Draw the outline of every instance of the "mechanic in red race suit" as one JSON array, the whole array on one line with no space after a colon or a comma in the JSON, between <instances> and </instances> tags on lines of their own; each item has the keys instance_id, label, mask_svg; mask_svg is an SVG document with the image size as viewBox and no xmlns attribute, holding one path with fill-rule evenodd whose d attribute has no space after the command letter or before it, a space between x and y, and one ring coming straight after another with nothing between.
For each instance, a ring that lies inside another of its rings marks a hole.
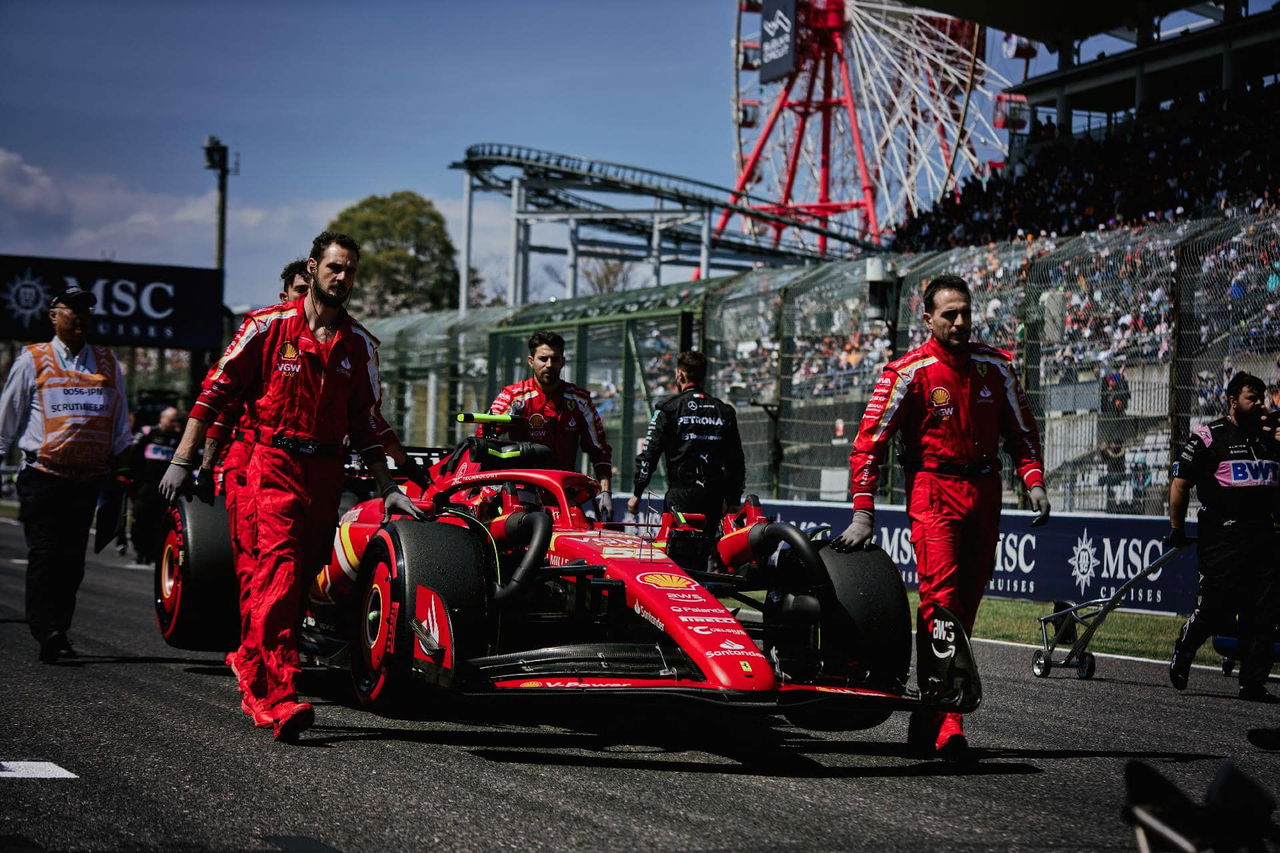
<instances>
[{"instance_id":1,"label":"mechanic in red race suit","mask_svg":"<svg viewBox=\"0 0 1280 853\"><path fill-rule=\"evenodd\" d=\"M202 474L198 481L207 489L211 483L217 492L224 496L230 530L232 551L238 580L242 638L247 636L252 572L256 557L248 546L249 534L241 535L240 527L251 530L254 523L251 503L242 508L238 506L239 488L245 481L247 464L254 443L251 432L242 424L243 406L241 402L222 412L207 431L202 467L213 465L214 477ZM311 281L306 260L299 259L286 264L281 273L281 289L277 295L280 304L307 296ZM238 649L227 653L225 661L239 679L240 673L237 664Z\"/></svg>"},{"instance_id":2,"label":"mechanic in red race suit","mask_svg":"<svg viewBox=\"0 0 1280 853\"><path fill-rule=\"evenodd\" d=\"M258 723L269 716L277 740L292 741L315 720L311 705L297 700L296 681L299 671L297 632L307 586L323 564L331 543L343 479L344 441L348 437L377 484L387 513L423 518L410 499L394 484L388 471L376 411L380 384L373 338L349 316L343 307L356 280L360 247L347 235L324 232L314 240L307 267L313 279L306 298L251 312L204 385L192 409L182 441L159 488L171 502L188 489L197 448L219 413L242 401L254 444L245 469L244 495L253 495L254 525L236 527L256 555L252 578L249 628L237 660L244 689L242 708Z\"/></svg>"},{"instance_id":3,"label":"mechanic in red race suit","mask_svg":"<svg viewBox=\"0 0 1280 853\"><path fill-rule=\"evenodd\" d=\"M934 279L925 290L922 319L931 336L923 345L887 365L867 405L850 455L853 522L831 545L837 552L861 548L873 538L874 495L889 444L896 433L902 433L907 498L918 577L921 615L929 625L935 604L951 610L970 634L981 599L993 572L1001 503L1000 438L1027 489L1037 525L1047 521L1051 509L1044 486L1041 446L1037 426L1007 352L971 341L971 299L967 283L959 276L945 275ZM912 717L907 741L920 751L958 758L967 750L961 714L917 710Z\"/></svg>"},{"instance_id":4,"label":"mechanic in red race suit","mask_svg":"<svg viewBox=\"0 0 1280 853\"><path fill-rule=\"evenodd\" d=\"M1276 439L1274 416L1264 408L1265 383L1257 377L1240 371L1227 384L1228 415L1194 428L1174 462L1169 493L1171 531L1164 544L1173 547L1188 544L1183 527L1193 486L1202 506L1198 515L1199 587L1195 610L1179 631L1169 669L1170 682L1178 690L1185 690L1195 653L1212 632L1236 633L1240 658L1239 699L1273 703L1280 700L1264 688L1273 664L1278 599L1276 558L1280 539L1274 527L1280 498L1280 445Z\"/></svg>"},{"instance_id":5,"label":"mechanic in red race suit","mask_svg":"<svg viewBox=\"0 0 1280 853\"><path fill-rule=\"evenodd\" d=\"M251 429L242 424L243 404L238 404L221 413L207 431L201 468L214 467L214 477L203 476L197 481L206 487L212 481L215 493L224 495L238 582L242 638L247 636L253 571L257 559L248 547L249 535L239 536L240 528L251 531L254 525L254 506L252 502L239 506L240 491L246 480L247 461L254 445ZM397 472L403 473L423 488L427 486L425 473L406 452L383 418L379 407L378 433L384 438L384 451L396 464ZM311 599L320 604L335 601L353 587L355 578L345 574L340 566L326 566L326 570L316 577L311 589ZM282 288L277 296L280 304L304 298L310 289L311 279L306 260L298 259L286 265L280 275ZM226 653L225 662L239 680L238 649ZM260 723L269 724L268 719L259 716Z\"/></svg>"},{"instance_id":6,"label":"mechanic in red race suit","mask_svg":"<svg viewBox=\"0 0 1280 853\"><path fill-rule=\"evenodd\" d=\"M606 439L603 423L592 402L590 392L559 377L565 363L563 338L554 332L536 332L528 341L528 363L533 373L531 378L504 387L490 405L490 414L508 414L522 418L523 423L509 425L506 430L512 439L542 444L551 448L551 466L565 470L577 471L577 452L580 448L591 461L594 476L602 486L596 501L597 519L606 522L612 520L612 498L611 494L612 450Z\"/></svg>"}]
</instances>

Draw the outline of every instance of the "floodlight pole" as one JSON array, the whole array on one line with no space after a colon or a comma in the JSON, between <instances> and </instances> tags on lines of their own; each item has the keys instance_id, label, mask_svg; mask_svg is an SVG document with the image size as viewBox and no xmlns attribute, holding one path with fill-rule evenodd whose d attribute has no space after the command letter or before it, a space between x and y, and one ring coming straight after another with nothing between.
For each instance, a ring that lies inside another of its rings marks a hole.
<instances>
[{"instance_id":1,"label":"floodlight pole","mask_svg":"<svg viewBox=\"0 0 1280 853\"><path fill-rule=\"evenodd\" d=\"M204 143L205 168L217 171L218 180L218 199L215 266L219 273L225 289L225 259L227 192L227 180L229 171L228 149L216 136L208 135ZM191 350L189 364L191 388L198 391L215 354L213 351Z\"/></svg>"},{"instance_id":2,"label":"floodlight pole","mask_svg":"<svg viewBox=\"0 0 1280 853\"><path fill-rule=\"evenodd\" d=\"M206 138L204 148L206 169L216 170L218 174L218 206L216 248L216 268L220 271L225 271L226 213L227 179L229 171L228 162L228 148L216 137L211 135Z\"/></svg>"}]
</instances>

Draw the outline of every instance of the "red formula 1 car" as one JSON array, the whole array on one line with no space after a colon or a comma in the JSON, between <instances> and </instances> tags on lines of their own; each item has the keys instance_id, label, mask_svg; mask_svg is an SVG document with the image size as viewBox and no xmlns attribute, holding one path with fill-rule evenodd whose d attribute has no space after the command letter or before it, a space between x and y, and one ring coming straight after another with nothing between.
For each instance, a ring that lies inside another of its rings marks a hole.
<instances>
[{"instance_id":1,"label":"red formula 1 car","mask_svg":"<svg viewBox=\"0 0 1280 853\"><path fill-rule=\"evenodd\" d=\"M910 609L899 572L881 549L839 554L790 525L769 521L751 496L737 514L723 519L719 538L708 540L697 517L666 513L647 537L589 517L600 484L583 474L542 468L547 448L486 435L468 438L451 451L430 451L429 487L401 484L430 520L384 520L381 500L358 502L338 522L329 572L342 570L355 584L336 604L312 605L303 620L303 656L312 663L349 669L357 697L378 707L419 684L467 695L644 695L699 700L780 713L799 726L832 730L865 729L883 723L893 711L925 707L969 713L981 702L981 686L968 641L958 620L944 610L917 631L917 689L908 688L912 641ZM230 649L236 644L236 592L225 520L221 507L181 500L173 512L155 580L159 629L170 644L181 648ZM460 421L494 421L495 415L460 415Z\"/></svg>"}]
</instances>

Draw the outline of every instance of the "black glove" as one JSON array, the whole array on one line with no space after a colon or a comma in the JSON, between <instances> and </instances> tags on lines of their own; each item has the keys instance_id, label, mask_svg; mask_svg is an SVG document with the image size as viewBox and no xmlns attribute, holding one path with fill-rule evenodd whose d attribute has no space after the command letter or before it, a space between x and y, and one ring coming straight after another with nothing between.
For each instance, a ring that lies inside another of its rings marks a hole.
<instances>
[{"instance_id":1,"label":"black glove","mask_svg":"<svg viewBox=\"0 0 1280 853\"><path fill-rule=\"evenodd\" d=\"M193 494L197 499L206 504L213 506L215 499L215 472L211 469L201 467L198 472L194 482Z\"/></svg>"},{"instance_id":2,"label":"black glove","mask_svg":"<svg viewBox=\"0 0 1280 853\"><path fill-rule=\"evenodd\" d=\"M848 526L838 537L831 541L830 548L839 553L846 553L863 548L871 539L874 532L874 517L871 512L864 510L858 510L853 513L852 521Z\"/></svg>"},{"instance_id":3,"label":"black glove","mask_svg":"<svg viewBox=\"0 0 1280 853\"><path fill-rule=\"evenodd\" d=\"M408 456L403 464L397 466L397 473L403 474L409 481L418 486L421 490L426 490L430 484L430 479L425 469L420 466L414 458Z\"/></svg>"},{"instance_id":4,"label":"black glove","mask_svg":"<svg viewBox=\"0 0 1280 853\"><path fill-rule=\"evenodd\" d=\"M1171 527L1170 531L1161 542L1166 549L1174 549L1187 546L1189 542L1182 527Z\"/></svg>"},{"instance_id":5,"label":"black glove","mask_svg":"<svg viewBox=\"0 0 1280 853\"><path fill-rule=\"evenodd\" d=\"M190 487L191 477L191 470L187 467L174 464L170 464L158 485L158 491L167 503L175 503L179 496L186 493Z\"/></svg>"}]
</instances>

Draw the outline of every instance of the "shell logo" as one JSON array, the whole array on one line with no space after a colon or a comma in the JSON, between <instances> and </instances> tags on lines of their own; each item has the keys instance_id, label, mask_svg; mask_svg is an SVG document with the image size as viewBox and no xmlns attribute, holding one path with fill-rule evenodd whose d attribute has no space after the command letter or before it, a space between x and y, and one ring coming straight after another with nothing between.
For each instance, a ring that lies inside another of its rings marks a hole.
<instances>
[{"instance_id":1,"label":"shell logo","mask_svg":"<svg viewBox=\"0 0 1280 853\"><path fill-rule=\"evenodd\" d=\"M290 340L285 342L281 349L281 358L290 360L298 358L298 349L294 341Z\"/></svg>"},{"instance_id":2,"label":"shell logo","mask_svg":"<svg viewBox=\"0 0 1280 853\"><path fill-rule=\"evenodd\" d=\"M542 687L543 683L539 681L528 681L517 685L521 688L532 687Z\"/></svg>"},{"instance_id":3,"label":"shell logo","mask_svg":"<svg viewBox=\"0 0 1280 853\"><path fill-rule=\"evenodd\" d=\"M948 389L941 387L935 387L930 392L929 398L931 403L936 406L946 405L950 401L951 397Z\"/></svg>"},{"instance_id":4,"label":"shell logo","mask_svg":"<svg viewBox=\"0 0 1280 853\"><path fill-rule=\"evenodd\" d=\"M546 425L546 418L540 413L536 412L529 415L528 422L529 426L535 428L540 428Z\"/></svg>"},{"instance_id":5,"label":"shell logo","mask_svg":"<svg viewBox=\"0 0 1280 853\"><path fill-rule=\"evenodd\" d=\"M688 589L695 585L693 580L685 576L672 573L648 572L637 576L637 581L660 589Z\"/></svg>"}]
</instances>

